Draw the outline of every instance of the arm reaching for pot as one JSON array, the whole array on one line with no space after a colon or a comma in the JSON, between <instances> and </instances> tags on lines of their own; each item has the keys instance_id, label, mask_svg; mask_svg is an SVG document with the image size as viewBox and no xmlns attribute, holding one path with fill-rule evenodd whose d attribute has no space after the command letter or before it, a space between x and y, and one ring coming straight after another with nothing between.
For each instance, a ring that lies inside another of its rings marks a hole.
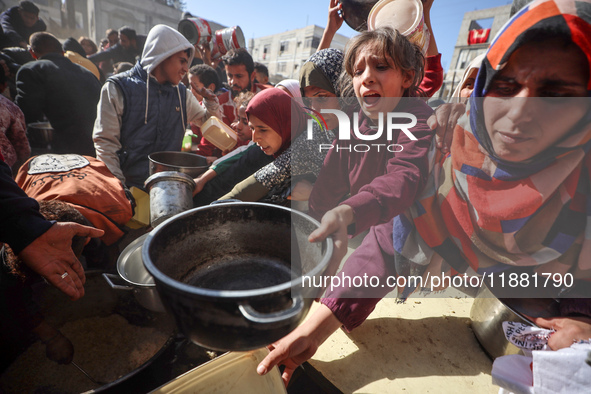
<instances>
[{"instance_id":1,"label":"arm reaching for pot","mask_svg":"<svg viewBox=\"0 0 591 394\"><path fill-rule=\"evenodd\" d=\"M321 304L307 321L285 337L268 346L271 352L258 366L257 373L264 375L276 365L286 365L282 377L286 387L294 371L298 366L312 357L323 342L342 325L341 323L327 306ZM332 235L334 243L334 250L325 275L333 275L339 267L341 261L347 252L347 226L354 221L353 211L348 205L341 205L328 212L323 216L320 227L309 236L309 242L320 242Z\"/></svg>"},{"instance_id":2,"label":"arm reaching for pot","mask_svg":"<svg viewBox=\"0 0 591 394\"><path fill-rule=\"evenodd\" d=\"M308 320L285 337L274 343L268 346L270 353L257 367L257 374L264 375L278 364L286 366L281 377L286 387L296 368L314 355L320 345L333 333L342 325L327 306L321 305L319 307Z\"/></svg>"}]
</instances>

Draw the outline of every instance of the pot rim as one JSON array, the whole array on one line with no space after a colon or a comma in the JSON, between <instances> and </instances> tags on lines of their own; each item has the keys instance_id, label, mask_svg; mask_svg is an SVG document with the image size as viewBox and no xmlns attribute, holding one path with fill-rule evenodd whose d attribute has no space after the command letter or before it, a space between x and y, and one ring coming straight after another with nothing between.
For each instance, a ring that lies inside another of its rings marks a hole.
<instances>
[{"instance_id":1,"label":"pot rim","mask_svg":"<svg viewBox=\"0 0 591 394\"><path fill-rule=\"evenodd\" d=\"M125 275L124 268L124 262L138 247L143 249L143 245L149 233L147 233L137 238L128 245L119 256L117 260L117 271L120 277L126 282L130 284L130 285L139 289L151 289L156 287L156 283L145 283L135 282L131 280ZM143 253L142 255L142 264L143 262Z\"/></svg>"},{"instance_id":2,"label":"pot rim","mask_svg":"<svg viewBox=\"0 0 591 394\"><path fill-rule=\"evenodd\" d=\"M244 290L215 290L191 286L171 278L158 269L153 263L149 255L149 250L153 239L155 235L163 231L169 222L183 217L188 216L197 211L232 206L259 206L288 211L291 215L295 214L319 227L320 223L311 217L299 211L284 207L267 203L247 202L232 202L219 205L211 205L195 208L176 215L166 220L149 233L142 248L142 256L144 265L149 272L155 279L176 290L182 291L197 296L208 298L241 299L258 297L280 292L295 288L301 287L301 276L297 278L278 285L258 289ZM326 245L326 250L322 259L307 275L311 277L316 275L323 271L328 264L333 253L333 242L331 237L327 237L324 242Z\"/></svg>"},{"instance_id":3,"label":"pot rim","mask_svg":"<svg viewBox=\"0 0 591 394\"><path fill-rule=\"evenodd\" d=\"M209 168L209 165L199 166L187 166L175 165L168 163L163 162L158 160L157 157L161 154L173 154L176 156L183 156L190 157L194 158L196 156L201 158L206 159L206 157L198 154L188 152L168 151L160 151L156 152L153 152L148 155L148 158L152 163L160 165L169 167L186 168Z\"/></svg>"}]
</instances>

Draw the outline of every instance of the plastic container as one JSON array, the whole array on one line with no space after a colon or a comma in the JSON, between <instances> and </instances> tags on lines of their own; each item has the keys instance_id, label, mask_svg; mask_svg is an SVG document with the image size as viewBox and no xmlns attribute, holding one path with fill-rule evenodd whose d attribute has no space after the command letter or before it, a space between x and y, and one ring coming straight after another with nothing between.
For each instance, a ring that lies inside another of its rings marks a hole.
<instances>
[{"instance_id":1,"label":"plastic container","mask_svg":"<svg viewBox=\"0 0 591 394\"><path fill-rule=\"evenodd\" d=\"M256 367L270 351L265 348L247 352L229 352L192 370L151 392L153 394L181 394L198 393L202 394L213 393L236 394L274 394L287 393L277 366L263 376L259 376L256 372Z\"/></svg>"},{"instance_id":2,"label":"plastic container","mask_svg":"<svg viewBox=\"0 0 591 394\"><path fill-rule=\"evenodd\" d=\"M372 31L380 27L388 26L398 31L412 42L421 48L423 54L425 55L428 49L430 38L430 33L424 22L423 6L421 0L380 0L370 11L367 22L368 26L368 30Z\"/></svg>"},{"instance_id":3,"label":"plastic container","mask_svg":"<svg viewBox=\"0 0 591 394\"><path fill-rule=\"evenodd\" d=\"M224 151L230 150L236 146L238 137L236 133L227 125L215 116L211 116L202 126L201 129L203 137L221 150Z\"/></svg>"}]
</instances>

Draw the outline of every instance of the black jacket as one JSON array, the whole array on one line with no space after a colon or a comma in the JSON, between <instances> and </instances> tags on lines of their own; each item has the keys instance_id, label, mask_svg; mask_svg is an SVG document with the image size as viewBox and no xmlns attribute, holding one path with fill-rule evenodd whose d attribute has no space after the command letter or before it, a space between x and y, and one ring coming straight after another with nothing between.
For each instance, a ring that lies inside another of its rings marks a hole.
<instances>
[{"instance_id":1,"label":"black jacket","mask_svg":"<svg viewBox=\"0 0 591 394\"><path fill-rule=\"evenodd\" d=\"M100 83L90 71L72 62L61 54L53 53L43 56L39 60L25 64L16 75L17 95L15 101L24 113L27 123L41 121L45 115L54 129L54 134L52 144L53 152L63 154L68 153L95 156L92 134L101 87Z\"/></svg>"},{"instance_id":2,"label":"black jacket","mask_svg":"<svg viewBox=\"0 0 591 394\"><path fill-rule=\"evenodd\" d=\"M121 62L128 62L132 64L136 64L136 57L140 58L142 54L146 39L146 35L136 35L136 42L137 48L132 48L126 49L119 43L112 47L111 47L104 51L88 56L88 59L97 64L104 61L111 60L115 64Z\"/></svg>"},{"instance_id":3,"label":"black jacket","mask_svg":"<svg viewBox=\"0 0 591 394\"><path fill-rule=\"evenodd\" d=\"M26 27L18 11L18 5L7 10L0 15L0 23L2 27L4 35L0 47L1 48L17 46L22 42L29 43L29 38L33 33L47 30L46 29L46 24L40 19L30 28Z\"/></svg>"},{"instance_id":4,"label":"black jacket","mask_svg":"<svg viewBox=\"0 0 591 394\"><path fill-rule=\"evenodd\" d=\"M21 190L12 178L11 170L3 160L0 160L0 242L9 244L15 254L19 254L22 250L51 227L53 223L45 220L39 211L39 205L36 200L28 197L22 189Z\"/></svg>"}]
</instances>

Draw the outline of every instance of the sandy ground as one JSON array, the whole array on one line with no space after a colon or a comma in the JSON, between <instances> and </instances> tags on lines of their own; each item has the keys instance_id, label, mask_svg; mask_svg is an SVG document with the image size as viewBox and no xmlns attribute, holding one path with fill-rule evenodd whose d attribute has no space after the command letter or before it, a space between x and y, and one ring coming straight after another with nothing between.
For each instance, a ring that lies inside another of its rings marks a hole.
<instances>
[{"instance_id":1,"label":"sandy ground","mask_svg":"<svg viewBox=\"0 0 591 394\"><path fill-rule=\"evenodd\" d=\"M443 293L422 297L409 298L405 304L397 304L395 298L386 298L381 301L365 323L348 334L343 330L336 331L319 349L309 363L345 393L498 393L499 386L493 386L490 374L492 362L480 346L470 327L470 311L473 300L452 289ZM314 304L312 311L319 306Z\"/></svg>"}]
</instances>

